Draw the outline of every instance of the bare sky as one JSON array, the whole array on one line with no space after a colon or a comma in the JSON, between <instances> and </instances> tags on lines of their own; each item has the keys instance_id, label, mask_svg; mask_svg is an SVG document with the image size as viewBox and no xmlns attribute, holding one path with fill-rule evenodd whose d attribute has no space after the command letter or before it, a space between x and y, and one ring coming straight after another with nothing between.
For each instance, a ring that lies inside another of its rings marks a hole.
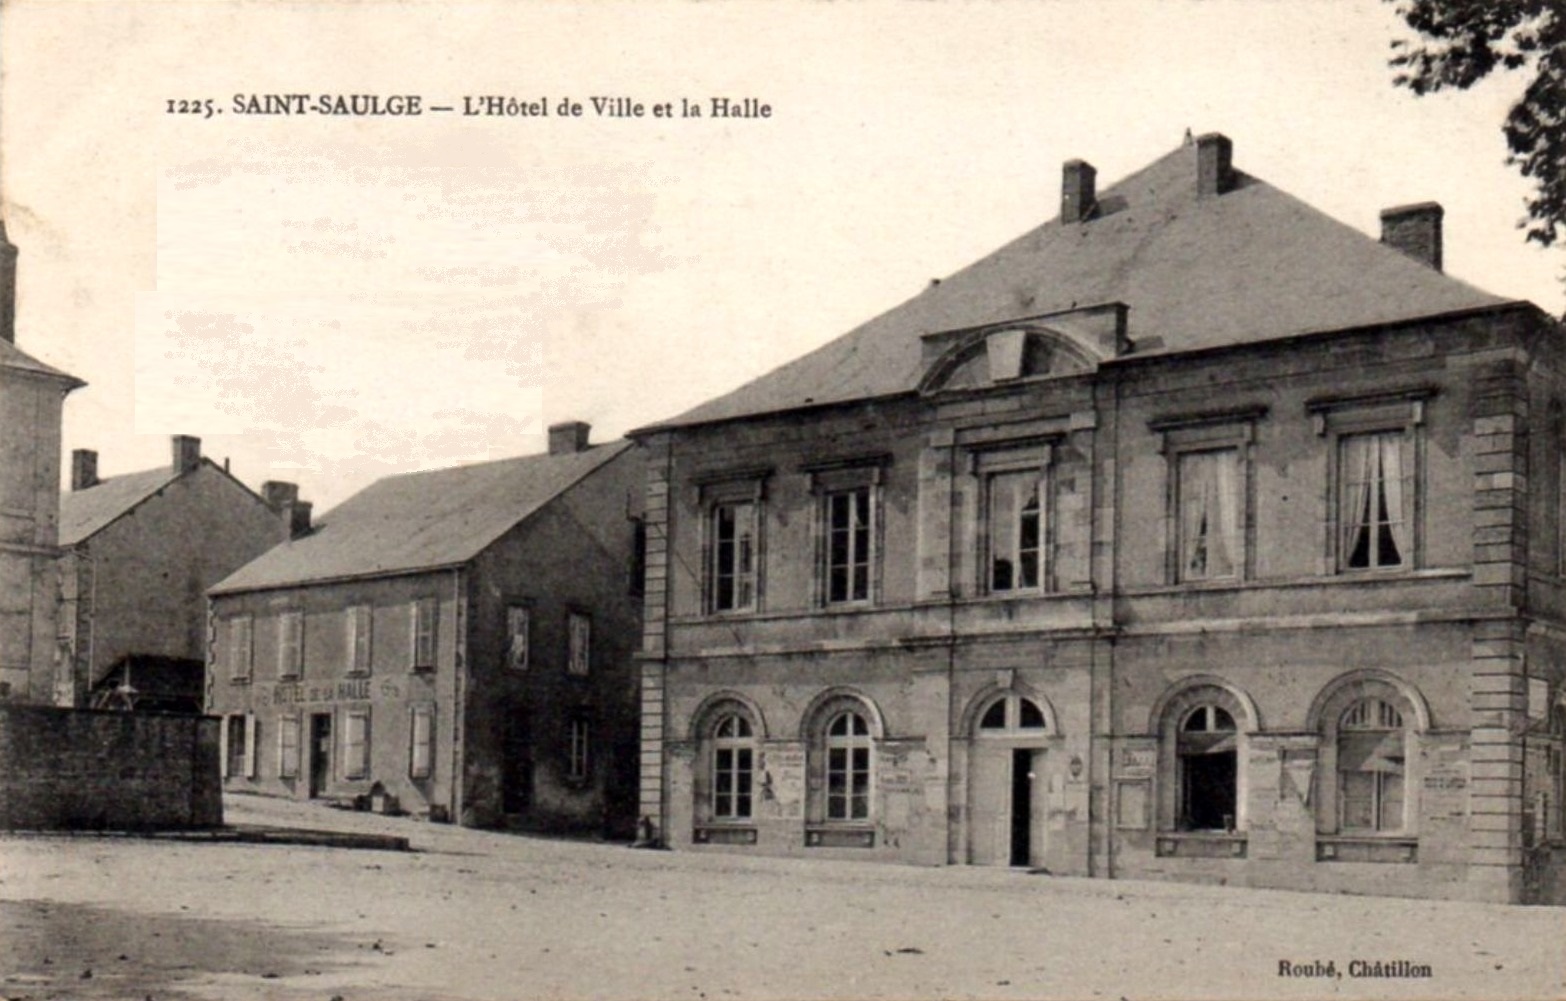
<instances>
[{"instance_id":1,"label":"bare sky","mask_svg":"<svg viewBox=\"0 0 1566 1001\"><path fill-rule=\"evenodd\" d=\"M65 448L97 448L104 476L167 462L169 433L196 434L246 482L294 479L321 510L384 474L540 450L546 422L587 419L597 441L678 413L827 341L1056 214L1061 161L1080 156L1097 166L1102 187L1177 146L1187 128L1230 135L1237 166L1372 234L1382 207L1429 199L1446 206L1446 270L1481 287L1562 313L1564 254L1525 244L1517 227L1526 187L1506 160L1499 124L1523 81L1504 77L1466 93L1419 98L1390 85L1389 41L1404 34L1390 4L1369 0L840 4L72 3L8 0L0 9L0 185L9 237L21 248L18 344L90 383L67 399ZM252 93L416 95L459 112L408 118L237 115L233 95ZM770 103L768 119L654 118L654 104L721 96ZM550 102L549 118L462 116L463 98L491 94ZM591 96L639 100L646 117L614 120L593 114ZM222 115L167 115L167 100L212 98ZM567 96L586 106L575 120L553 113Z\"/></svg>"}]
</instances>

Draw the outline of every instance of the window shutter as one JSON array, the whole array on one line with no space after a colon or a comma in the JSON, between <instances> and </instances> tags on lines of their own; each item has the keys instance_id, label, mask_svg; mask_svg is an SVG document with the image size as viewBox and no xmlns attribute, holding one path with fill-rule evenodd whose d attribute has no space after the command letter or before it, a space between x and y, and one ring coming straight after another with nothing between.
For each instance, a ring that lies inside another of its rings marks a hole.
<instances>
[{"instance_id":1,"label":"window shutter","mask_svg":"<svg viewBox=\"0 0 1566 1001\"><path fill-rule=\"evenodd\" d=\"M230 715L221 716L219 749L220 761L220 774L222 778L229 778L229 741Z\"/></svg>"},{"instance_id":2,"label":"window shutter","mask_svg":"<svg viewBox=\"0 0 1566 1001\"><path fill-rule=\"evenodd\" d=\"M245 718L245 778L255 778L257 774L258 721L254 713L246 713Z\"/></svg>"}]
</instances>

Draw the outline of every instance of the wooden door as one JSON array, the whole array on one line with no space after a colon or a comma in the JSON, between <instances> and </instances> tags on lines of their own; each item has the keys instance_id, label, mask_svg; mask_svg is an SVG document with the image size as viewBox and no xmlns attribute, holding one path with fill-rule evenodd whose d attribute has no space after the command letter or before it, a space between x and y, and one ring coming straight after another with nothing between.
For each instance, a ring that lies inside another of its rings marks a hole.
<instances>
[{"instance_id":1,"label":"wooden door","mask_svg":"<svg viewBox=\"0 0 1566 1001\"><path fill-rule=\"evenodd\" d=\"M968 802L969 806L969 861L976 865L1007 866L1011 861L1011 842L1012 754L1009 748L1002 746L985 746L980 744L973 747L970 757Z\"/></svg>"}]
</instances>

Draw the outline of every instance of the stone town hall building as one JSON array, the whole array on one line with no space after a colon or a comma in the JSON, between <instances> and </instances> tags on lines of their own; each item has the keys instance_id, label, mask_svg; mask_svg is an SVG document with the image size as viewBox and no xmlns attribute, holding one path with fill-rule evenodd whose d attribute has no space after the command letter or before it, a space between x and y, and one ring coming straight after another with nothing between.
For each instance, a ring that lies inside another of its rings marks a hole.
<instances>
[{"instance_id":1,"label":"stone town hall building","mask_svg":"<svg viewBox=\"0 0 1566 1001\"><path fill-rule=\"evenodd\" d=\"M634 433L648 459L648 569L642 661L642 809L670 845L761 853L1040 867L1059 874L1153 878L1501 901L1561 898L1566 565L1563 531L1566 340L1537 306L1488 294L1441 273L1441 208L1429 203L1384 211L1380 243L1232 166L1230 140L1208 134L1100 192L1091 165L1066 163L1060 216L822 348L693 411Z\"/></svg>"}]
</instances>

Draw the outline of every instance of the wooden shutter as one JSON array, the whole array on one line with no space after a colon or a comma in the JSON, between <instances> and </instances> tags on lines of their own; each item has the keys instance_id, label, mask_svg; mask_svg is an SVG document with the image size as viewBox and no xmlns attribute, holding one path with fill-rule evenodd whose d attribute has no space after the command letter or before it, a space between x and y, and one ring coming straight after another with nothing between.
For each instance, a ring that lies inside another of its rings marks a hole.
<instances>
[{"instance_id":1,"label":"wooden shutter","mask_svg":"<svg viewBox=\"0 0 1566 1001\"><path fill-rule=\"evenodd\" d=\"M230 716L224 714L221 718L220 731L220 774L222 778L229 778L229 738Z\"/></svg>"},{"instance_id":2,"label":"wooden shutter","mask_svg":"<svg viewBox=\"0 0 1566 1001\"><path fill-rule=\"evenodd\" d=\"M259 734L258 721L254 713L245 713L245 778L255 778L257 774L257 757Z\"/></svg>"}]
</instances>

